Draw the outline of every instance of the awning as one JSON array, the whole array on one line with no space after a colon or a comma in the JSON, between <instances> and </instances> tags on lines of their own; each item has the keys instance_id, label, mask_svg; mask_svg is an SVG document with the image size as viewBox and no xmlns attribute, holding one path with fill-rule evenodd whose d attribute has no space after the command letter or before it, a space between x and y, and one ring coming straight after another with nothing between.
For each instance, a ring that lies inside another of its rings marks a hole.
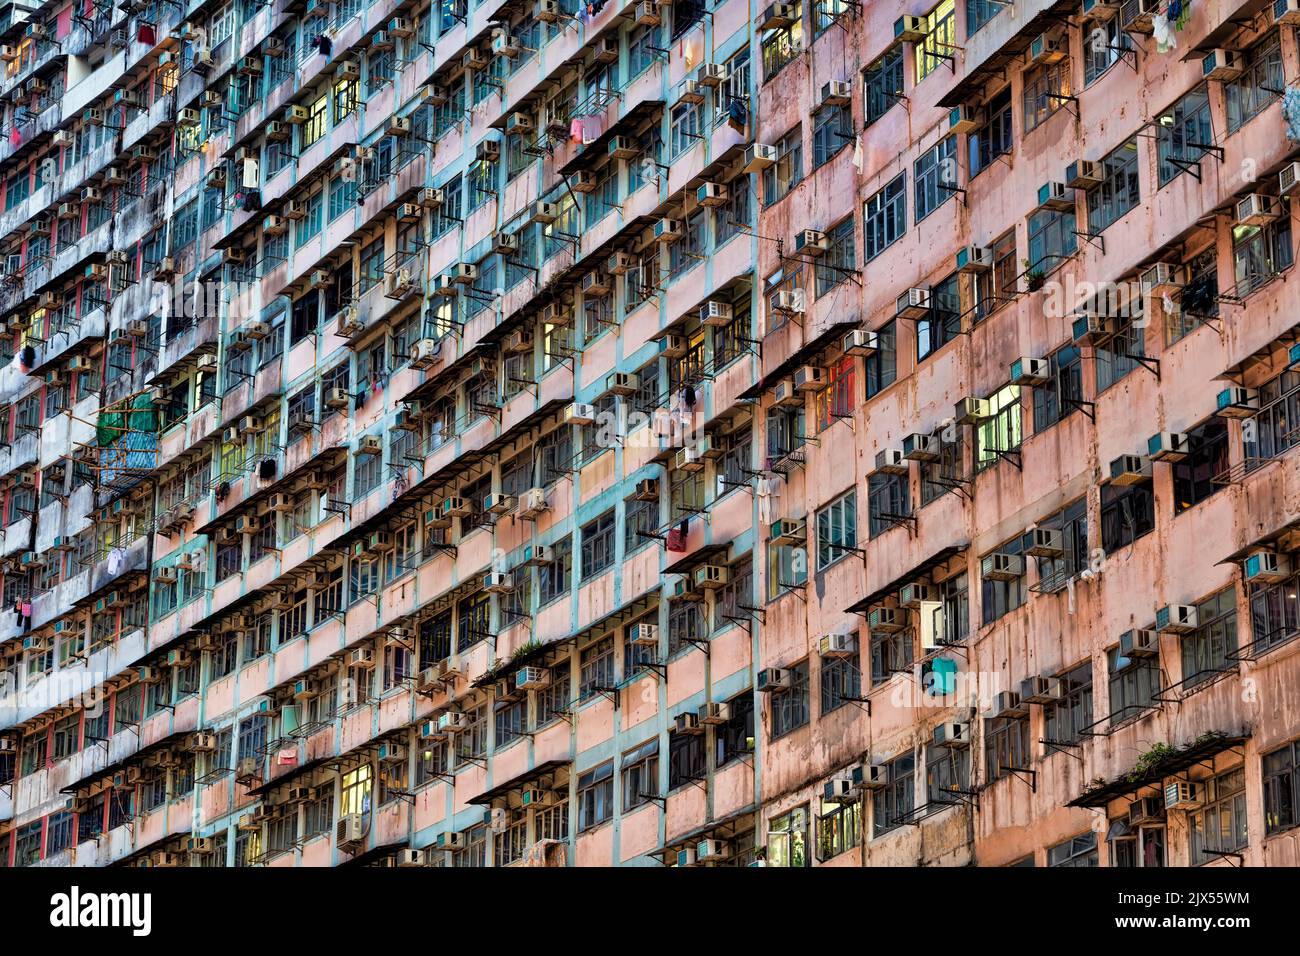
<instances>
[{"instance_id":1,"label":"awning","mask_svg":"<svg viewBox=\"0 0 1300 956\"><path fill-rule=\"evenodd\" d=\"M1161 784L1165 777L1177 774L1232 748L1239 746L1248 739L1248 735L1231 735L1221 732L1211 732L1200 737L1175 753L1150 765L1141 771L1135 770L1099 787L1088 790L1066 805L1070 807L1104 808L1111 800L1135 795L1144 788Z\"/></svg>"},{"instance_id":2,"label":"awning","mask_svg":"<svg viewBox=\"0 0 1300 956\"><path fill-rule=\"evenodd\" d=\"M1219 26L1212 31L1197 45L1188 49L1181 57L1182 63L1201 58L1210 51L1225 46L1227 40L1236 34L1251 27L1250 21L1261 11L1271 5L1271 0L1247 0L1235 9L1216 15L1216 19L1220 21Z\"/></svg>"},{"instance_id":3,"label":"awning","mask_svg":"<svg viewBox=\"0 0 1300 956\"><path fill-rule=\"evenodd\" d=\"M865 614L871 607L878 604L891 594L898 591L902 585L928 575L934 570L956 556L965 552L969 546L969 542L948 546L884 586L845 609L846 613Z\"/></svg>"},{"instance_id":4,"label":"awning","mask_svg":"<svg viewBox=\"0 0 1300 956\"><path fill-rule=\"evenodd\" d=\"M731 542L721 544L715 543L702 546L694 550L688 555L670 563L663 570L662 574L678 574L706 562L711 558L725 555L731 547ZM675 525L679 523L675 521L671 524Z\"/></svg>"},{"instance_id":5,"label":"awning","mask_svg":"<svg viewBox=\"0 0 1300 956\"><path fill-rule=\"evenodd\" d=\"M1267 380L1277 376L1290 365L1289 347L1300 341L1300 324L1296 324L1285 330L1274 339L1222 371L1215 379L1245 386L1248 379L1255 379L1258 371L1258 380Z\"/></svg>"},{"instance_id":6,"label":"awning","mask_svg":"<svg viewBox=\"0 0 1300 956\"><path fill-rule=\"evenodd\" d=\"M258 786L247 790L247 795L256 796L266 793L298 779L330 761L333 757L327 756L308 761Z\"/></svg>"},{"instance_id":7,"label":"awning","mask_svg":"<svg viewBox=\"0 0 1300 956\"><path fill-rule=\"evenodd\" d=\"M835 322L796 351L772 370L759 376L758 380L737 397L741 399L756 399L776 382L802 365L807 364L815 356L828 347L846 332L861 327L861 317Z\"/></svg>"},{"instance_id":8,"label":"awning","mask_svg":"<svg viewBox=\"0 0 1300 956\"><path fill-rule=\"evenodd\" d=\"M467 800L467 804L488 805L513 793L527 788L531 785L545 782L551 785L545 789L554 789L555 779L561 771L571 768L571 761L555 759L543 763L524 771L503 783L477 796Z\"/></svg>"},{"instance_id":9,"label":"awning","mask_svg":"<svg viewBox=\"0 0 1300 956\"><path fill-rule=\"evenodd\" d=\"M409 847L409 841L404 840L387 843L366 851L340 864L339 867L352 866L363 866L394 854L398 851Z\"/></svg>"},{"instance_id":10,"label":"awning","mask_svg":"<svg viewBox=\"0 0 1300 956\"><path fill-rule=\"evenodd\" d=\"M705 824L690 831L671 837L659 848L650 851L645 855L659 858L661 862L666 855L706 837L725 839L733 838L750 827L742 827L740 823L749 822L756 825L757 821L745 821L744 818L756 813L758 808L757 804L750 804L745 807L722 818Z\"/></svg>"},{"instance_id":11,"label":"awning","mask_svg":"<svg viewBox=\"0 0 1300 956\"><path fill-rule=\"evenodd\" d=\"M80 791L85 791L95 784L132 765L138 764L148 755L168 748L190 735L191 731L175 732L160 740L141 748L135 752L62 788L59 792L65 794L75 794Z\"/></svg>"},{"instance_id":12,"label":"awning","mask_svg":"<svg viewBox=\"0 0 1300 956\"><path fill-rule=\"evenodd\" d=\"M1058 1L1018 27L1004 43L982 61L972 66L963 77L940 98L937 104L945 109L968 103L993 78L1006 78L1008 66L1023 61L1025 52L1033 40L1056 24L1065 24L1078 5L1073 0L1056 0ZM988 23L991 29L996 30L1011 17L1009 13L1006 18L996 17Z\"/></svg>"},{"instance_id":13,"label":"awning","mask_svg":"<svg viewBox=\"0 0 1300 956\"><path fill-rule=\"evenodd\" d=\"M1237 563L1242 561L1255 551L1275 545L1279 550L1288 551L1296 550L1296 546L1300 544L1300 519L1295 519L1270 532L1266 532L1250 543L1217 562L1218 565Z\"/></svg>"}]
</instances>

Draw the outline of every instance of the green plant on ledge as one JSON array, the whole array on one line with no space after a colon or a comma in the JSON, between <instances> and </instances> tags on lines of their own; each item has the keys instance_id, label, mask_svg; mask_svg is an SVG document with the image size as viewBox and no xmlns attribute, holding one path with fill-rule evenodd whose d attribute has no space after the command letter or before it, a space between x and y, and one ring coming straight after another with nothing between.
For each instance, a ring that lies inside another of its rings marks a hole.
<instances>
[{"instance_id":1,"label":"green plant on ledge","mask_svg":"<svg viewBox=\"0 0 1300 956\"><path fill-rule=\"evenodd\" d=\"M1127 776L1128 782L1134 782L1142 778L1151 770L1162 762L1178 752L1176 748L1164 743L1158 743L1139 757L1134 768Z\"/></svg>"},{"instance_id":2,"label":"green plant on ledge","mask_svg":"<svg viewBox=\"0 0 1300 956\"><path fill-rule=\"evenodd\" d=\"M1027 270L1024 274L1027 292L1034 292L1041 288L1045 284L1046 278L1045 272L1040 269L1032 267L1031 262L1026 258L1023 263Z\"/></svg>"}]
</instances>

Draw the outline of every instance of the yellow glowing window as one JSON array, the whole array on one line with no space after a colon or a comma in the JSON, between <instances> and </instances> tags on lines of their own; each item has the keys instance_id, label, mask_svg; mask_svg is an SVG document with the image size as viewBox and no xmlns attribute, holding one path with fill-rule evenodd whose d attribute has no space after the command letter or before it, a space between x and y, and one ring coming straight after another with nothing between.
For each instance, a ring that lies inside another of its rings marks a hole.
<instances>
[{"instance_id":1,"label":"yellow glowing window","mask_svg":"<svg viewBox=\"0 0 1300 956\"><path fill-rule=\"evenodd\" d=\"M923 17L927 37L916 46L916 79L918 83L940 65L946 62L951 63L955 50L955 0L945 0Z\"/></svg>"}]
</instances>

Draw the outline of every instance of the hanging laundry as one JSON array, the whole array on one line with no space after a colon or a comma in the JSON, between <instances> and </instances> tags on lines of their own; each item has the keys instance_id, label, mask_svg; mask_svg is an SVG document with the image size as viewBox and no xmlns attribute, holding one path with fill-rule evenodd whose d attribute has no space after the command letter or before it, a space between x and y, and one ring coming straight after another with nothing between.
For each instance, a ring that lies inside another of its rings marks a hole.
<instances>
[{"instance_id":1,"label":"hanging laundry","mask_svg":"<svg viewBox=\"0 0 1300 956\"><path fill-rule=\"evenodd\" d=\"M571 120L569 134L571 141L576 144L582 144L583 140L583 126L580 118L576 117Z\"/></svg>"},{"instance_id":2,"label":"hanging laundry","mask_svg":"<svg viewBox=\"0 0 1300 956\"><path fill-rule=\"evenodd\" d=\"M733 98L728 105L728 125L740 133L744 134L746 130L748 116L746 104L738 98Z\"/></svg>"},{"instance_id":3,"label":"hanging laundry","mask_svg":"<svg viewBox=\"0 0 1300 956\"><path fill-rule=\"evenodd\" d=\"M1163 53L1177 46L1169 21L1165 14L1157 13L1152 16L1152 25L1155 38L1157 42L1157 52Z\"/></svg>"},{"instance_id":4,"label":"hanging laundry","mask_svg":"<svg viewBox=\"0 0 1300 956\"><path fill-rule=\"evenodd\" d=\"M686 537L684 532L677 528L672 528L667 533L665 541L666 550L676 552L683 552L686 548Z\"/></svg>"},{"instance_id":5,"label":"hanging laundry","mask_svg":"<svg viewBox=\"0 0 1300 956\"><path fill-rule=\"evenodd\" d=\"M1286 133L1288 138L1293 141L1300 141L1300 87L1292 86L1286 89L1283 95L1281 108L1286 125Z\"/></svg>"},{"instance_id":6,"label":"hanging laundry","mask_svg":"<svg viewBox=\"0 0 1300 956\"><path fill-rule=\"evenodd\" d=\"M140 24L138 31L138 39L140 43L152 46L157 42L156 29L154 25L150 24Z\"/></svg>"},{"instance_id":7,"label":"hanging laundry","mask_svg":"<svg viewBox=\"0 0 1300 956\"><path fill-rule=\"evenodd\" d=\"M757 478L755 492L758 505L758 513L760 522L765 525L770 524L772 519L772 509L771 482L766 476Z\"/></svg>"},{"instance_id":8,"label":"hanging laundry","mask_svg":"<svg viewBox=\"0 0 1300 956\"><path fill-rule=\"evenodd\" d=\"M854 147L852 157L852 164L859 173L862 173L864 168L864 161L861 134L857 134L854 140Z\"/></svg>"},{"instance_id":9,"label":"hanging laundry","mask_svg":"<svg viewBox=\"0 0 1300 956\"><path fill-rule=\"evenodd\" d=\"M688 409L693 409L696 403L696 393L694 388L689 384L684 386L682 395L684 406Z\"/></svg>"}]
</instances>

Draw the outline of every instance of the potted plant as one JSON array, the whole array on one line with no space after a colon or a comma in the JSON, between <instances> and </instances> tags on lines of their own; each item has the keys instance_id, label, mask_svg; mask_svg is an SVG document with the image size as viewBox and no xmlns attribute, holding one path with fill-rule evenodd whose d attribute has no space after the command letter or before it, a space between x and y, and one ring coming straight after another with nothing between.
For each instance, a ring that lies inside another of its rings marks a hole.
<instances>
[{"instance_id":1,"label":"potted plant","mask_svg":"<svg viewBox=\"0 0 1300 956\"><path fill-rule=\"evenodd\" d=\"M1045 272L1038 268L1033 267L1028 258L1022 260L1026 269L1024 276L1027 291L1032 293L1040 289L1045 284L1046 278Z\"/></svg>"}]
</instances>

